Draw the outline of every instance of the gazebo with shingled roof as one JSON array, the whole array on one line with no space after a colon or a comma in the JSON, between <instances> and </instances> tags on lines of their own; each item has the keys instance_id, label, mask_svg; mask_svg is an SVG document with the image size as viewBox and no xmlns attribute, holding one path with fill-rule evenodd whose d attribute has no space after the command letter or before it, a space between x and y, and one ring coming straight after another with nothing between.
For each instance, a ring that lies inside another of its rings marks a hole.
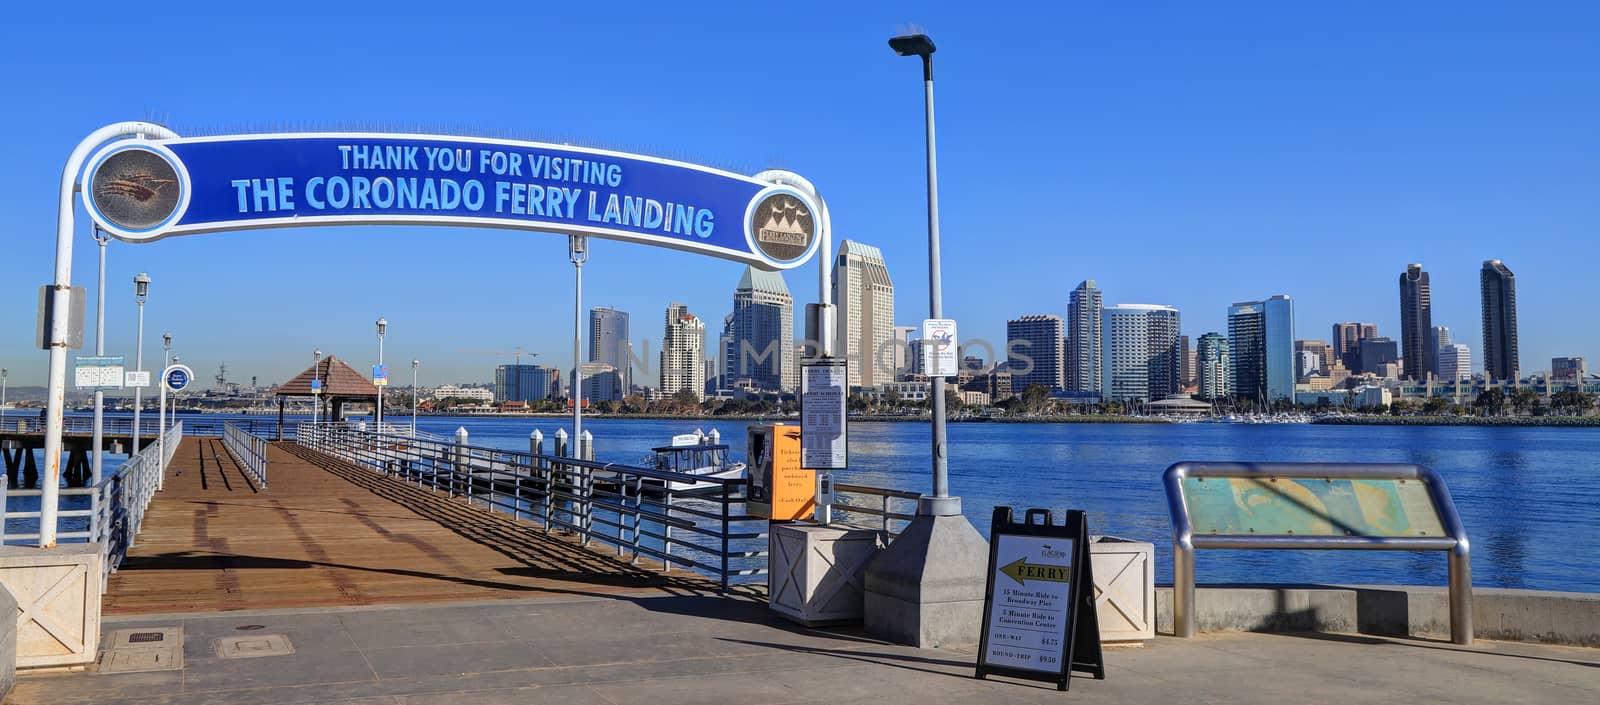
<instances>
[{"instance_id":1,"label":"gazebo with shingled roof","mask_svg":"<svg viewBox=\"0 0 1600 705\"><path fill-rule=\"evenodd\" d=\"M278 421L278 436L282 438L285 402L288 397L308 397L319 396L324 409L331 409L326 417L330 421L342 420L342 405L347 401L359 401L377 403L380 391L371 381L357 371L334 356L330 355L318 363L300 373L279 387L276 393L279 408ZM312 379L321 379L323 392L319 395L312 394Z\"/></svg>"}]
</instances>

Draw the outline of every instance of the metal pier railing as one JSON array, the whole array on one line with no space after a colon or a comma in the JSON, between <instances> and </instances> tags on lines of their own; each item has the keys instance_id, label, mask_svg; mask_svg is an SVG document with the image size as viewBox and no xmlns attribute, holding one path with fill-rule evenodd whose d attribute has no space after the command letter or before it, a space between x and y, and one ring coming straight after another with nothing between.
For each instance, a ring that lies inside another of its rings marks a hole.
<instances>
[{"instance_id":1,"label":"metal pier railing","mask_svg":"<svg viewBox=\"0 0 1600 705\"><path fill-rule=\"evenodd\" d=\"M620 464L481 447L399 433L367 431L340 423L298 424L295 437L300 445L391 477L466 499L471 505L538 523L545 533L564 532L576 536L582 545L605 544L637 566L642 559L654 559L665 571L683 567L715 578L724 593L739 578L766 574L767 520L746 513L744 479L718 479Z\"/></svg>"},{"instance_id":2,"label":"metal pier railing","mask_svg":"<svg viewBox=\"0 0 1600 705\"><path fill-rule=\"evenodd\" d=\"M184 433L183 422L179 421L167 430L163 443L150 443L94 486L80 488L64 488L59 491L61 506L57 516L61 526L56 538L63 543L102 543L103 567L108 574L118 567L140 531L147 508ZM37 543L40 533L42 489L6 489L6 476L0 472L0 517L0 543L11 544Z\"/></svg>"},{"instance_id":3,"label":"metal pier railing","mask_svg":"<svg viewBox=\"0 0 1600 705\"><path fill-rule=\"evenodd\" d=\"M268 469L267 450L269 446L269 439L254 434L237 424L229 423L224 426L222 435L223 445L234 459L256 482L260 488L266 489L268 485Z\"/></svg>"}]
</instances>

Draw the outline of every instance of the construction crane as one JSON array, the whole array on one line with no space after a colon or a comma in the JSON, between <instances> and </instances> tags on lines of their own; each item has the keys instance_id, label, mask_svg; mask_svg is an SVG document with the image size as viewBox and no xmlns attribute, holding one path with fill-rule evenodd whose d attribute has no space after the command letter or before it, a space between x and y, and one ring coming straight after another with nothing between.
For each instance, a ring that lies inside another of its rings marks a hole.
<instances>
[{"instance_id":1,"label":"construction crane","mask_svg":"<svg viewBox=\"0 0 1600 705\"><path fill-rule=\"evenodd\" d=\"M539 353L526 353L523 347L517 346L512 351L492 350L458 349L457 352L473 354L484 354L500 356L510 355L514 357L515 364L520 365L521 356L537 357Z\"/></svg>"}]
</instances>

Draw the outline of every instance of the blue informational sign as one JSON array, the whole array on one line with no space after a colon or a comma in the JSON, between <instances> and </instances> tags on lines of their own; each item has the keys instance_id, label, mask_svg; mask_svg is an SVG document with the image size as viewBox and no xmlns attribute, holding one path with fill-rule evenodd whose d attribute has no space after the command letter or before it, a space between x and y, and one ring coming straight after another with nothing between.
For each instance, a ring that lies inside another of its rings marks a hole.
<instances>
[{"instance_id":1,"label":"blue informational sign","mask_svg":"<svg viewBox=\"0 0 1600 705\"><path fill-rule=\"evenodd\" d=\"M342 224L438 224L519 229L620 239L693 251L776 269L798 267L813 255L826 219L809 190L695 165L632 154L520 141L367 133L314 133L187 138L161 141L129 140L105 146L89 162L84 204L95 221L112 234L125 240L151 240L169 236L257 228Z\"/></svg>"},{"instance_id":2,"label":"blue informational sign","mask_svg":"<svg viewBox=\"0 0 1600 705\"><path fill-rule=\"evenodd\" d=\"M314 394L320 391L323 387L321 380L312 380L310 387Z\"/></svg>"},{"instance_id":3,"label":"blue informational sign","mask_svg":"<svg viewBox=\"0 0 1600 705\"><path fill-rule=\"evenodd\" d=\"M168 389L175 392L184 390L190 383L191 379L191 372L185 367L172 367L167 370L164 381Z\"/></svg>"}]
</instances>

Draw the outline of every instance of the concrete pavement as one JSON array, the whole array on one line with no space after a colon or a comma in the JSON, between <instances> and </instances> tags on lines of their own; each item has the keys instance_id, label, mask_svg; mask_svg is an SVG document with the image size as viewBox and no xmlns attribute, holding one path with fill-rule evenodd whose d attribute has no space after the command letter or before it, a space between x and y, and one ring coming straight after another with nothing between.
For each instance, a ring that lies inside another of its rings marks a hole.
<instances>
[{"instance_id":1,"label":"concrete pavement","mask_svg":"<svg viewBox=\"0 0 1600 705\"><path fill-rule=\"evenodd\" d=\"M1430 641L1319 634L1216 634L1193 640L1161 638L1142 648L1109 648L1107 681L1075 680L1069 695L1043 683L971 679L972 651L926 650L883 644L855 630L811 630L788 625L759 602L686 594L678 596L561 598L145 616L107 619L107 649L118 631L180 627L163 640L175 670L123 673L90 672L25 675L7 704L196 705L206 704L435 705L797 703L919 703L1185 703L1486 703L1600 703L1600 649L1483 641L1471 648ZM276 635L286 636L293 653L233 659L219 657L220 639L236 650L267 649ZM145 655L122 653L119 664L163 665Z\"/></svg>"}]
</instances>

